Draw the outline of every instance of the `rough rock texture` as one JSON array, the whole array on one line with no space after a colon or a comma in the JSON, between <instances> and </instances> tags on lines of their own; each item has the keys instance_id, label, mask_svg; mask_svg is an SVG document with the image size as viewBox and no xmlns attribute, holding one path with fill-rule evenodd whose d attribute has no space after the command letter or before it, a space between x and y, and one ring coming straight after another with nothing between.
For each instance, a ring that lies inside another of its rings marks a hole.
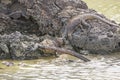
<instances>
[{"instance_id":1,"label":"rough rock texture","mask_svg":"<svg viewBox=\"0 0 120 80\"><path fill-rule=\"evenodd\" d=\"M85 50L83 49L91 51L91 53L102 53L102 54L106 53L110 53L116 50L119 50L120 48L120 35L118 35L117 33L107 30L106 32L104 28L103 30L105 31L101 31L100 29L101 28L95 27L94 28L89 30L85 30L86 32L83 31L79 29L77 31L73 33L72 38L70 41L74 48L77 50L80 49L78 50L82 49ZM97 28L97 30L95 29Z\"/></svg>"},{"instance_id":2,"label":"rough rock texture","mask_svg":"<svg viewBox=\"0 0 120 80\"><path fill-rule=\"evenodd\" d=\"M8 16L9 14L9 16L12 20L14 22L18 25L16 26L10 26L12 27L8 28L10 33L10 31L11 31L15 32L13 31L19 31L23 33L27 33L41 35L39 36L47 34L54 36L58 36L63 24L61 23L61 19L60 19L58 14L65 8L69 6L76 8L88 9L87 8L87 6L83 1L79 0L77 2L73 0L49 0L49 3L48 0L12 0L12 2L11 3L7 5L7 9L9 10ZM24 27L21 27L22 26Z\"/></svg>"},{"instance_id":3,"label":"rough rock texture","mask_svg":"<svg viewBox=\"0 0 120 80\"><path fill-rule=\"evenodd\" d=\"M88 26L87 27L85 23L85 26L84 24L76 25L74 27L78 26L77 27L73 33L68 38L70 42L70 44L72 44L75 49L78 50L82 49L84 50L88 50L92 53L99 53L101 54L110 53L118 50L119 52L120 46L120 36L119 32L120 30L120 26L104 17L105 16L99 16L102 18L106 20L107 21L109 21L109 23L107 23L103 21L98 18L90 20L88 20L90 19L86 20ZM116 25L117 26L113 25L109 25L112 23L116 24ZM98 14L93 14L96 15L98 16Z\"/></svg>"},{"instance_id":4,"label":"rough rock texture","mask_svg":"<svg viewBox=\"0 0 120 80\"><path fill-rule=\"evenodd\" d=\"M74 25L74 27L77 27L72 34L68 39L69 40L69 44L71 44L76 51L85 50L91 51L89 52L92 53L101 53L99 54L110 53L115 51L119 51L120 47L119 43L120 41L119 36L120 36L119 32L120 26L113 21L112 21L108 19L103 15L102 14L98 14L95 10L87 9L79 9L69 6L65 8L59 13L59 18L61 18L61 22L63 22L65 27L72 19L73 19L79 15L89 14L96 15L102 18L103 19L104 19L108 22L110 23L107 23L103 21L98 18L94 19L86 20L87 25L91 25L88 27L87 28L84 24ZM111 23L116 24L114 25L110 25ZM65 34L60 33L64 36Z\"/></svg>"},{"instance_id":5,"label":"rough rock texture","mask_svg":"<svg viewBox=\"0 0 120 80\"><path fill-rule=\"evenodd\" d=\"M45 56L51 56L55 55L54 53L46 52L43 50L38 49L36 45L36 44L40 44L46 46L56 46L54 41L51 39L47 39L49 37L46 37L46 39L44 37L45 40L40 39L40 38L35 35L31 35L27 36L28 35L23 35L19 32L17 31L13 33L8 35L7 34L1 35L0 36L0 50L1 54L0 55L0 59L15 59L19 60L28 59L35 59ZM45 54L48 53L50 54Z\"/></svg>"},{"instance_id":6,"label":"rough rock texture","mask_svg":"<svg viewBox=\"0 0 120 80\"><path fill-rule=\"evenodd\" d=\"M40 52L36 50L37 51L32 50L34 46L35 43L39 42L39 38L34 36L30 37L25 35L23 35L19 32L15 32L9 35L3 34L5 35L0 35L0 51L1 49L0 59L7 59L5 58L10 59L29 59L33 58L31 59L35 58L39 58L41 55L41 53Z\"/></svg>"},{"instance_id":7,"label":"rough rock texture","mask_svg":"<svg viewBox=\"0 0 120 80\"><path fill-rule=\"evenodd\" d=\"M86 62L89 61L91 61L80 54L75 52L74 51L61 48L58 47L59 44L55 41L57 40L50 39L50 36L46 37L48 36L44 36L47 38L45 40L45 37L43 41L38 37L34 35L29 36L25 35L23 35L19 32L17 32L17 31L13 33L8 35L5 34L0 36L0 49L1 53L0 55L0 59L11 59L15 60L13 59L17 60L30 59L35 59L43 57L48 57L52 56L57 57L56 53L62 54L64 54L62 53L67 54L77 57L82 60Z\"/></svg>"},{"instance_id":8,"label":"rough rock texture","mask_svg":"<svg viewBox=\"0 0 120 80\"><path fill-rule=\"evenodd\" d=\"M98 18L94 19L86 20L81 24L77 25L72 25L77 28L72 30L74 30L74 32L66 39L70 42L69 43L68 45L72 45L73 48L77 51L83 50L87 50L91 52L92 53L108 53L120 50L120 39L119 28L120 26L111 25L108 23L113 23L117 25L115 22L108 19L103 15L102 14L98 14L95 10L89 9L88 10L87 4L80 0L29 0L0 0L0 59L4 59L8 58L15 59L26 59L39 58L44 53L39 50L31 51L32 50L35 43L40 43L42 38L43 37L43 41L45 38L42 36L46 35L46 34L51 36L52 38L64 36L65 29L66 26L75 16L87 14L93 14L98 16L110 22L106 23ZM60 39L58 41L61 43L63 41L59 41ZM61 46L58 47L62 47L62 44ZM85 26L88 25L90 26Z\"/></svg>"}]
</instances>

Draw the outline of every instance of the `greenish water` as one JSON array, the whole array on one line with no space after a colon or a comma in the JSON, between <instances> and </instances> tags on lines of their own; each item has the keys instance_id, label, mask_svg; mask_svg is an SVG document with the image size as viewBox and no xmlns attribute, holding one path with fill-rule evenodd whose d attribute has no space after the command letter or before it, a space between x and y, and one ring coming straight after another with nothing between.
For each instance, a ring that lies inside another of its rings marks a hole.
<instances>
[{"instance_id":1,"label":"greenish water","mask_svg":"<svg viewBox=\"0 0 120 80\"><path fill-rule=\"evenodd\" d=\"M88 55L86 56L92 60L93 61L85 63L80 60L70 56L66 55L62 55L58 58L46 58L35 60L14 61L6 60L1 60L0 63L0 80L120 80L120 53L113 53L115 54L103 55ZM120 0L83 0L88 3L89 8L95 9L96 10L100 13L104 14L105 15L109 18L114 20L120 23ZM14 64L13 66L9 66L9 67L1 63L4 61L6 61L13 62ZM73 62L69 62L69 58L73 60Z\"/></svg>"},{"instance_id":2,"label":"greenish water","mask_svg":"<svg viewBox=\"0 0 120 80\"><path fill-rule=\"evenodd\" d=\"M98 0L100 1L96 0L82 0L86 2L89 8L94 9L100 13L104 14L105 16L112 20L114 20L118 23L120 23L120 0Z\"/></svg>"}]
</instances>

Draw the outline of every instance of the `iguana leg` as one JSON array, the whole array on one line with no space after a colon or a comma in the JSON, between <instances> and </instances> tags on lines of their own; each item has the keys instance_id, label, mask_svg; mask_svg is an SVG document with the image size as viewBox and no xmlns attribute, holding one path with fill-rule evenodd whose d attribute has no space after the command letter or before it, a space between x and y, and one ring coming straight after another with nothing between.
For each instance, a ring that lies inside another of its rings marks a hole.
<instances>
[{"instance_id":1,"label":"iguana leg","mask_svg":"<svg viewBox=\"0 0 120 80\"><path fill-rule=\"evenodd\" d=\"M62 37L67 39L69 34L73 33L75 29L81 22L82 21L76 20L72 21L72 20L69 22L68 23L65 27L65 29Z\"/></svg>"},{"instance_id":2,"label":"iguana leg","mask_svg":"<svg viewBox=\"0 0 120 80\"><path fill-rule=\"evenodd\" d=\"M79 24L75 25L72 23L71 22L70 27L65 27L65 30L63 34L62 33L62 37L64 44L67 44L67 42L65 41L70 40L72 39L72 35L77 29L79 25ZM75 27L72 29L68 29L71 27ZM83 25L80 25L80 27L81 26ZM83 27L81 27L81 28L82 28Z\"/></svg>"},{"instance_id":3,"label":"iguana leg","mask_svg":"<svg viewBox=\"0 0 120 80\"><path fill-rule=\"evenodd\" d=\"M90 28L90 26L83 18L81 21L81 25L85 26L82 28L85 29L86 27L86 29Z\"/></svg>"}]
</instances>

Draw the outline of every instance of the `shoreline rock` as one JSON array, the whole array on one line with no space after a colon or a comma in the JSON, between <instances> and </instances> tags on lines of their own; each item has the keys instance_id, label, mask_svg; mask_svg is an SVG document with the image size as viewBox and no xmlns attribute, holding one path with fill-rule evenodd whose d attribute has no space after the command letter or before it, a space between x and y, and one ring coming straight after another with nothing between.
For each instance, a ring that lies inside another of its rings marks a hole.
<instances>
[{"instance_id":1,"label":"shoreline rock","mask_svg":"<svg viewBox=\"0 0 120 80\"><path fill-rule=\"evenodd\" d=\"M11 2L4 2L4 0L0 0L0 28L0 59L34 59L39 58L43 56L52 56L55 54L46 54L44 55L44 52L39 50L33 50L34 48L34 44L38 43L39 45L43 40L47 39L46 38L42 36L48 35L50 36L50 40L58 40L58 41L56 45L59 45L59 47L65 47L66 45L71 46L72 44L72 48L76 51L81 53L81 50L86 50L90 52L91 53L99 53L104 54L113 52L120 51L120 36L119 32L120 26L114 26L106 23L98 19L87 20L86 19L84 23L86 23L92 27L86 27L86 25L85 24L73 25L77 29L68 37L65 42L69 41L63 45L62 36L64 36L65 28L66 25L76 16L87 14L93 14L98 16L112 23L116 24L115 22L108 19L103 15L102 14L98 14L95 10L89 9L85 2L81 0L70 0L49 0L49 2L46 1L48 0L11 0Z\"/></svg>"}]
</instances>

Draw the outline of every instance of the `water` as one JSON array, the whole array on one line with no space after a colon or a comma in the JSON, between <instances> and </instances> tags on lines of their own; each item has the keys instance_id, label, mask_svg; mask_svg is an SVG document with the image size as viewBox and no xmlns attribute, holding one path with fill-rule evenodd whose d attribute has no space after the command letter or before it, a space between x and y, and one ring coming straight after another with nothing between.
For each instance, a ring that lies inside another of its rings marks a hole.
<instances>
[{"instance_id":1,"label":"water","mask_svg":"<svg viewBox=\"0 0 120 80\"><path fill-rule=\"evenodd\" d=\"M118 23L120 23L120 0L98 0L100 1L94 0L82 0L86 2L89 7L89 8L94 9L100 13L104 14L105 16L112 20L114 20Z\"/></svg>"},{"instance_id":2,"label":"water","mask_svg":"<svg viewBox=\"0 0 120 80\"><path fill-rule=\"evenodd\" d=\"M41 59L36 60L22 61L14 61L14 66L8 67L2 64L0 64L0 72L0 80L120 80L120 54L118 53L113 53L115 54L103 55L90 55L86 56L93 60L90 62L82 62L82 61L70 56L66 55L61 55L60 58ZM73 61L74 62L70 62L69 59L72 59Z\"/></svg>"},{"instance_id":3,"label":"water","mask_svg":"<svg viewBox=\"0 0 120 80\"><path fill-rule=\"evenodd\" d=\"M2 66L3 70L4 71L0 70L0 80L120 80L120 54L118 53L114 53L116 54L104 55L88 55L87 57L91 58L93 60L90 62L86 62L86 63L81 61L81 60L76 59L73 57L66 55L61 55L63 56L59 58L43 59L35 60L25 61L19 62L21 61L14 61L15 65L10 67L6 67L1 64L1 68ZM72 62L68 60L72 58L73 62Z\"/></svg>"},{"instance_id":4,"label":"water","mask_svg":"<svg viewBox=\"0 0 120 80\"><path fill-rule=\"evenodd\" d=\"M120 53L112 53L114 54L104 55L87 55L87 57L93 61L89 62L86 63L80 60L70 56L66 55L61 55L60 58L56 58L42 59L25 61L12 61L8 60L10 62L14 62L14 66L11 66L9 67L2 64L3 61L0 61L0 80L120 80ZM90 8L92 8L105 15L109 18L114 20L119 23L120 23L120 0L83 0L86 2ZM69 60L71 60L72 58L73 62ZM7 60L3 60L6 61L8 61Z\"/></svg>"}]
</instances>

